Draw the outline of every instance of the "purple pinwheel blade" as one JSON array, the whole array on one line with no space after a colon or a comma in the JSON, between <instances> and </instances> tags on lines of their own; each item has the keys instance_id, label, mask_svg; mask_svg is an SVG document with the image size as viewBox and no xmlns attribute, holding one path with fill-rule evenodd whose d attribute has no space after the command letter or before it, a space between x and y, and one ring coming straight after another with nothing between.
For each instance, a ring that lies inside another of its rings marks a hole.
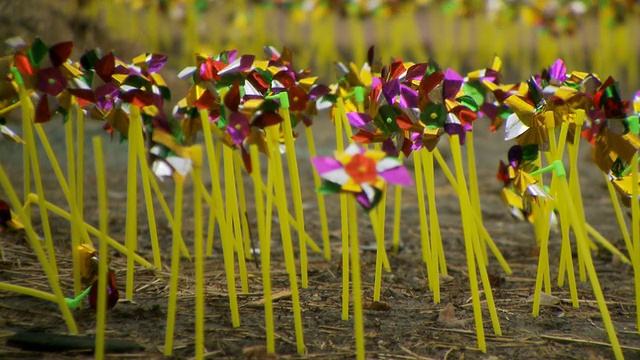
<instances>
[{"instance_id":1,"label":"purple pinwheel blade","mask_svg":"<svg viewBox=\"0 0 640 360\"><path fill-rule=\"evenodd\" d=\"M368 124L372 122L372 117L365 113L351 112L347 114L347 118L350 124L355 127L357 128L361 128Z\"/></svg>"},{"instance_id":2,"label":"purple pinwheel blade","mask_svg":"<svg viewBox=\"0 0 640 360\"><path fill-rule=\"evenodd\" d=\"M313 157L311 161L319 175L342 168L344 166L339 161L333 158L329 157Z\"/></svg>"},{"instance_id":3,"label":"purple pinwheel blade","mask_svg":"<svg viewBox=\"0 0 640 360\"><path fill-rule=\"evenodd\" d=\"M400 165L399 166L379 173L379 175L389 183L392 184L407 186L413 185L410 174L409 173L404 166Z\"/></svg>"}]
</instances>

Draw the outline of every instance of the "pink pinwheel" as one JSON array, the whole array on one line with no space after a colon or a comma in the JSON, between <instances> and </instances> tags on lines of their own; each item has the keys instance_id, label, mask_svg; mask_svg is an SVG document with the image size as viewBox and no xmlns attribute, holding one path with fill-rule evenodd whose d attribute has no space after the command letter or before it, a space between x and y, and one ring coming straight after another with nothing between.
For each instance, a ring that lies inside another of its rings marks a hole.
<instances>
[{"instance_id":1,"label":"pink pinwheel","mask_svg":"<svg viewBox=\"0 0 640 360\"><path fill-rule=\"evenodd\" d=\"M336 152L335 157L313 157L312 162L323 181L323 185L318 191L325 194L344 192L352 193L363 208L368 211L375 207L380 200L387 183L399 185L413 185L408 172L397 159L389 156L383 151L375 150L366 150L356 144L352 144L343 152Z\"/></svg>"}]
</instances>

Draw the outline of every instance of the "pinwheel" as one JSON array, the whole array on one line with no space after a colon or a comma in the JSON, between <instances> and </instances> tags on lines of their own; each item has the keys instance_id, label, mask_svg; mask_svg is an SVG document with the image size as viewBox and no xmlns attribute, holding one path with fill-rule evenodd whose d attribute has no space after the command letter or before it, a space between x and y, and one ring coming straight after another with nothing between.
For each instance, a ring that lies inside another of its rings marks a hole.
<instances>
[{"instance_id":1,"label":"pinwheel","mask_svg":"<svg viewBox=\"0 0 640 360\"><path fill-rule=\"evenodd\" d=\"M548 134L545 125L545 114L547 105L546 101L542 98L539 86L535 78L531 78L525 85L526 95L514 94L504 100L505 104L510 107L513 112L507 119L505 127L505 141L516 139L517 144L526 145L534 144L540 146L544 146L548 141Z\"/></svg>"},{"instance_id":2,"label":"pinwheel","mask_svg":"<svg viewBox=\"0 0 640 360\"><path fill-rule=\"evenodd\" d=\"M2 117L0 117L0 133L5 139L18 143L25 144L25 142L12 130L6 125L6 120Z\"/></svg>"},{"instance_id":3,"label":"pinwheel","mask_svg":"<svg viewBox=\"0 0 640 360\"><path fill-rule=\"evenodd\" d=\"M7 229L13 231L23 229L23 225L19 221L15 219L12 213L8 204L4 200L0 199L0 231Z\"/></svg>"},{"instance_id":4,"label":"pinwheel","mask_svg":"<svg viewBox=\"0 0 640 360\"><path fill-rule=\"evenodd\" d=\"M88 294L90 304L92 309L96 311L97 305L98 283L98 276L99 272L98 268L99 260L98 253L91 245L83 244L77 249L81 268L82 283L90 290ZM112 309L117 303L119 299L119 291L116 284L114 271L108 267L107 272L108 279L107 284L107 309Z\"/></svg>"},{"instance_id":5,"label":"pinwheel","mask_svg":"<svg viewBox=\"0 0 640 360\"><path fill-rule=\"evenodd\" d=\"M508 163L500 162L497 177L505 186L501 192L501 198L503 202L508 208L511 215L518 220L527 220L533 224L535 217L532 210L531 202L541 199L551 199L550 195L538 184L538 182L530 173L538 169L533 162L538 155L538 148L534 145L525 145L527 146L513 145L508 152Z\"/></svg>"},{"instance_id":6,"label":"pinwheel","mask_svg":"<svg viewBox=\"0 0 640 360\"><path fill-rule=\"evenodd\" d=\"M493 91L497 90L502 81L502 77L500 72L502 68L502 59L495 55L491 66L486 68L470 72L464 79L463 92L472 98L479 107L478 112L479 117L485 116L491 120L490 131L494 132L501 127L508 114L508 109L503 103L503 98L498 101Z\"/></svg>"},{"instance_id":7,"label":"pinwheel","mask_svg":"<svg viewBox=\"0 0 640 360\"><path fill-rule=\"evenodd\" d=\"M29 47L25 42L16 40L12 44L14 48L14 64L20 73L27 90L34 92L37 102L35 106L35 123L41 123L49 121L55 112L59 112L65 117L71 106L70 94L67 89L69 81L82 75L78 65L69 60L73 45L71 41L58 43L50 47L37 37Z\"/></svg>"},{"instance_id":8,"label":"pinwheel","mask_svg":"<svg viewBox=\"0 0 640 360\"><path fill-rule=\"evenodd\" d=\"M464 80L458 73L451 69L442 72L437 64L432 63L427 69L426 75L422 78L418 90L418 105L421 110L420 120L429 128L441 128L446 133L450 135L454 134L459 135L461 144L464 144L465 133L472 130L472 124L477 118L478 106L472 96L466 94L462 91Z\"/></svg>"},{"instance_id":9,"label":"pinwheel","mask_svg":"<svg viewBox=\"0 0 640 360\"><path fill-rule=\"evenodd\" d=\"M317 157L312 159L313 164L320 176L324 181L323 185L318 191L327 194L342 192L352 193L360 205L367 211L373 209L378 203L387 183L402 185L412 185L409 174L399 161L387 155L384 151L374 150L365 150L356 144L352 144L343 152L336 152L335 157Z\"/></svg>"}]
</instances>

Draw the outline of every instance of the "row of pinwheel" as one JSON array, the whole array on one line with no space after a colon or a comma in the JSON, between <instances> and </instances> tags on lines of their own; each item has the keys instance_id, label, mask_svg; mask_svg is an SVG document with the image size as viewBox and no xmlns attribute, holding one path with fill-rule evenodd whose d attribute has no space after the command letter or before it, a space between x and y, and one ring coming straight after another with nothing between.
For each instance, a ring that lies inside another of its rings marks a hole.
<instances>
[{"instance_id":1,"label":"row of pinwheel","mask_svg":"<svg viewBox=\"0 0 640 360\"><path fill-rule=\"evenodd\" d=\"M556 228L559 222L562 241L559 264L558 285L563 286L568 279L573 306L578 307L578 302L570 233L573 232L581 282L590 281L616 357L621 359L622 355L590 253L597 243L635 268L638 260L634 252L635 244L629 236L619 205L618 195L627 206L636 207L637 180L633 180L633 173L637 172L638 122L637 108L631 108L629 101L622 101L617 84L611 76L604 81L596 74L578 71L569 72L561 59L521 84L489 86L497 102L513 111L506 119L505 140L514 140L518 143L509 150L508 163L500 163L498 178L505 186L500 195L514 217L528 220L533 223L540 254L534 301L534 315L538 315L541 291L551 292L548 244L550 230ZM577 160L581 135L593 145L593 160L605 175L613 207L624 238L628 256L616 248L586 221L582 201ZM543 186L544 172L552 172L552 179L548 186ZM567 169L562 161L566 147L570 164ZM637 223L640 219L632 211L632 222ZM542 167L543 158L547 160L548 166ZM638 276L634 270L635 282Z\"/></svg>"},{"instance_id":2,"label":"row of pinwheel","mask_svg":"<svg viewBox=\"0 0 640 360\"><path fill-rule=\"evenodd\" d=\"M196 64L181 71L180 78L191 80L191 87L170 116L163 111L171 92L159 72L168 59L159 54L143 54L129 63L95 49L84 53L77 63L70 60L71 42L48 46L38 39L30 45L13 39L14 54L4 59L12 69L2 87L4 111L22 107L25 150L25 185L33 175L36 193L26 186L24 203L13 197L11 205L25 224L30 203L40 205L47 249L41 260L48 275L57 274L54 247L47 220L49 211L79 224L72 232L73 249L90 244L99 231L83 221L83 146L74 153L73 125L78 129L75 141L83 145L84 115L105 121L105 130L126 139L129 147L127 183L127 227L124 245L108 237L109 245L128 256L126 298L133 299L133 262L160 269L161 257L152 201L159 202L173 229L170 294L165 353L171 355L177 296L180 254L192 256L181 234L184 179L193 176L196 280L196 303L204 302L202 255L212 253L215 226L220 229L233 327L240 324L235 282L236 258L243 292L249 292L245 260L256 254L251 244L243 171L252 176L265 298L265 315L268 352L275 352L269 274L272 209L276 207L291 290L298 352L304 352L302 314L290 227L298 234L301 286L307 287L307 247L331 257L327 216L323 195L340 191L343 269L351 269L357 354L364 357L364 347L356 202L369 213L377 243L374 301L380 300L381 269L390 270L385 245L386 183L396 184L393 239L396 250L400 239L401 187L415 183L418 196L421 248L435 302L440 301L439 274L447 271L436 205L434 158L458 194L479 348L486 350L479 287L481 283L495 334L501 333L486 266L489 249L508 274L511 270L483 225L473 144L473 122L483 115L491 119L493 131L505 123L506 139L517 141L499 175L509 188L502 193L514 213L532 219L541 248L537 296L543 283L551 291L546 244L555 206L563 229L560 282L567 272L573 299L577 306L569 230L575 231L582 280L590 279L617 356L619 349L590 256L588 235L614 253L616 249L584 221L577 171L577 155L580 133L591 134L603 165L617 189L629 189L624 198L633 205L634 147L638 122L628 118L612 78L602 83L596 75L575 71L569 74L561 61L522 84L502 84L500 58L495 58L491 66L462 76L452 69L442 70L435 62L413 63L396 60L384 67L371 50L364 66L339 64L340 79L330 86L319 84L310 71L294 68L291 51L265 47L265 60L228 50L215 56L196 54ZM323 250L305 230L294 128L304 124L315 173ZM335 125L337 154L332 158L317 158L310 126L315 114L329 108ZM34 128L68 202L68 212L46 201L35 148ZM42 127L56 112L63 115L69 170L65 178ZM153 252L153 265L137 254L138 165L143 186ZM175 179L175 210L170 211L153 175ZM202 130L212 188L206 189L200 178L204 160L197 138ZM455 170L451 171L436 145L445 134L452 149ZM343 320L349 317L349 271L343 271ZM81 293L82 262L74 256L75 296ZM204 351L201 307L196 326L196 352ZM555 171L548 191L536 184L545 168ZM566 143L570 156L571 169L568 182L561 159ZM414 161L415 177L413 181L401 165L403 156ZM202 224L202 199L210 206L208 227ZM57 297L71 331L75 325L61 297ZM268 156L266 180L261 173L259 151ZM469 177L465 177L461 145L465 145ZM290 190L286 186L282 154L286 156ZM2 124L3 134L23 140ZM370 149L344 144L345 132L349 142L357 142ZM542 168L540 158L546 156L551 167ZM627 246L630 254L637 246L630 240ZM206 227L208 239L205 246L201 238ZM60 293L59 286L51 283L53 292Z\"/></svg>"}]
</instances>

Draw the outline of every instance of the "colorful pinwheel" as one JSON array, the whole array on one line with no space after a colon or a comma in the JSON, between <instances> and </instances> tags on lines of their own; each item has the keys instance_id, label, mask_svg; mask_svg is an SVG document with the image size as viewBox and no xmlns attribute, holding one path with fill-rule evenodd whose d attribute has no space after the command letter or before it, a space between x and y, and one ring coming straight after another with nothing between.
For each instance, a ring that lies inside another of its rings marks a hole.
<instances>
[{"instance_id":1,"label":"colorful pinwheel","mask_svg":"<svg viewBox=\"0 0 640 360\"><path fill-rule=\"evenodd\" d=\"M344 192L352 193L360 205L367 211L375 207L380 199L387 183L399 185L413 185L408 172L396 158L388 156L384 151L372 150L366 150L356 144L352 144L343 152L336 152L334 157L317 157L312 159L313 166L323 180L323 186L318 191L325 194Z\"/></svg>"}]
</instances>

